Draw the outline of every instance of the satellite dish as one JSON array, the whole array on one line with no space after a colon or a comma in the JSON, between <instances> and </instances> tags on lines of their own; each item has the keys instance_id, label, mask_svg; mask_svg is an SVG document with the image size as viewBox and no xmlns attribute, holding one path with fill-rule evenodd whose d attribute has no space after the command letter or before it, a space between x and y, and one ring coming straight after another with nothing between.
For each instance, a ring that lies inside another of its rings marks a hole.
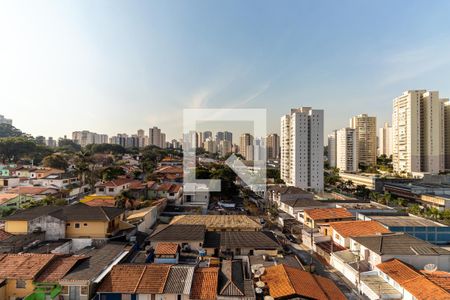
<instances>
[{"instance_id":1,"label":"satellite dish","mask_svg":"<svg viewBox=\"0 0 450 300\"><path fill-rule=\"evenodd\" d=\"M263 281L257 281L256 284L257 287L262 288L266 285L265 284Z\"/></svg>"},{"instance_id":2,"label":"satellite dish","mask_svg":"<svg viewBox=\"0 0 450 300\"><path fill-rule=\"evenodd\" d=\"M254 272L254 277L258 278L259 277L262 275L260 271L258 270Z\"/></svg>"},{"instance_id":3,"label":"satellite dish","mask_svg":"<svg viewBox=\"0 0 450 300\"><path fill-rule=\"evenodd\" d=\"M255 287L255 292L258 294L260 294L264 291L262 289L257 287L256 289Z\"/></svg>"},{"instance_id":4,"label":"satellite dish","mask_svg":"<svg viewBox=\"0 0 450 300\"><path fill-rule=\"evenodd\" d=\"M251 268L252 273L254 273L260 269L260 268L264 266L261 264L254 264L256 265L252 265Z\"/></svg>"},{"instance_id":5,"label":"satellite dish","mask_svg":"<svg viewBox=\"0 0 450 300\"><path fill-rule=\"evenodd\" d=\"M434 264L427 264L424 266L424 270L429 272L433 272L437 270L437 266Z\"/></svg>"},{"instance_id":6,"label":"satellite dish","mask_svg":"<svg viewBox=\"0 0 450 300\"><path fill-rule=\"evenodd\" d=\"M259 271L261 275L263 275L265 271L265 267L261 267L257 270Z\"/></svg>"}]
</instances>

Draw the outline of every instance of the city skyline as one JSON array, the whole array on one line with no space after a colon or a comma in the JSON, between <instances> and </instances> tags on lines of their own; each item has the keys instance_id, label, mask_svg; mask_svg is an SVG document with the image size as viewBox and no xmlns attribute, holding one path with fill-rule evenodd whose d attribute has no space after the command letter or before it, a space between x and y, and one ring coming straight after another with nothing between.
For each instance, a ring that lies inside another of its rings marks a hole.
<instances>
[{"instance_id":1,"label":"city skyline","mask_svg":"<svg viewBox=\"0 0 450 300\"><path fill-rule=\"evenodd\" d=\"M26 7L16 2L1 2L0 7L0 30L4 43L0 57L1 102L7 104L2 107L2 114L15 120L15 126L31 134L57 137L68 135L73 131L86 129L110 135L158 126L166 131L169 139L180 137L182 108L268 108L268 132L279 133L279 118L291 107L312 106L325 111L325 133L342 126L350 116L366 112L377 117L377 128L391 118L392 100L403 91L413 89L439 90L444 97L450 95L450 88L445 80L450 74L448 55L450 40L443 30L450 25L445 13L450 3L437 1L432 3L413 2L406 5L382 1L375 3L332 2L310 3L296 2L283 6L268 2L228 3L213 4L201 1L187 3L179 2L116 3L98 2L94 5L88 2L63 3L28 3ZM434 16L425 23L411 17L398 24L398 15L420 15L423 10ZM53 117L42 120L42 116Z\"/></svg>"}]
</instances>

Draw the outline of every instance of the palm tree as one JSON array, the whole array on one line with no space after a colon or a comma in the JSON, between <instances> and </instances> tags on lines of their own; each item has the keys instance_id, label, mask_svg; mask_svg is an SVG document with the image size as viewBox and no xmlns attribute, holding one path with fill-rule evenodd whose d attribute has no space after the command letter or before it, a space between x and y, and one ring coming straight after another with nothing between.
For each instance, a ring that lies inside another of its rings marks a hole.
<instances>
[{"instance_id":1,"label":"palm tree","mask_svg":"<svg viewBox=\"0 0 450 300\"><path fill-rule=\"evenodd\" d=\"M411 205L408 209L408 211L412 214L416 215L420 215L421 210L419 205L418 204L415 204Z\"/></svg>"},{"instance_id":2,"label":"palm tree","mask_svg":"<svg viewBox=\"0 0 450 300\"><path fill-rule=\"evenodd\" d=\"M374 191L370 193L370 198L373 200L371 201L378 202L380 195L380 193Z\"/></svg>"}]
</instances>

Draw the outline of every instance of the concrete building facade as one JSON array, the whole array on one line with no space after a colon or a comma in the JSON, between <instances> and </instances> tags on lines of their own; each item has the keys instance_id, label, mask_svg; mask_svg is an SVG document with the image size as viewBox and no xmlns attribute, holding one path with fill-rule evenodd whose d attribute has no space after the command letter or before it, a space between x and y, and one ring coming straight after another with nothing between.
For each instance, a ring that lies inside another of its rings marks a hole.
<instances>
[{"instance_id":1,"label":"concrete building facade","mask_svg":"<svg viewBox=\"0 0 450 300\"><path fill-rule=\"evenodd\" d=\"M336 132L336 166L340 171L349 172L358 172L358 146L357 133L356 129L348 128L342 128Z\"/></svg>"},{"instance_id":2,"label":"concrete building facade","mask_svg":"<svg viewBox=\"0 0 450 300\"><path fill-rule=\"evenodd\" d=\"M324 157L323 152L323 118L324 114L323 110L315 110L310 107L301 107L297 109L291 109L291 113L281 117L281 177L288 185L316 191L322 191L324 187L323 174L324 169L323 164Z\"/></svg>"},{"instance_id":3,"label":"concrete building facade","mask_svg":"<svg viewBox=\"0 0 450 300\"><path fill-rule=\"evenodd\" d=\"M379 128L378 141L378 155L385 155L389 158L392 154L392 128L389 124L389 123L385 122L383 127Z\"/></svg>"},{"instance_id":4,"label":"concrete building facade","mask_svg":"<svg viewBox=\"0 0 450 300\"><path fill-rule=\"evenodd\" d=\"M372 117L365 114L362 114L355 116L350 119L350 128L356 129L356 134L358 142L358 162L367 166L376 164L377 148L376 117Z\"/></svg>"}]
</instances>

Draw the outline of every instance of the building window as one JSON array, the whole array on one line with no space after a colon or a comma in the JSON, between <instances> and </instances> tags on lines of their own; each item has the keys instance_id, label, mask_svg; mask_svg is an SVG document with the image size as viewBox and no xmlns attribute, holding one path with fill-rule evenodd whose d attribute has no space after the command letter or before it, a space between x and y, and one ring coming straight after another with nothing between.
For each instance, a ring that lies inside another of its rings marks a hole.
<instances>
[{"instance_id":1,"label":"building window","mask_svg":"<svg viewBox=\"0 0 450 300\"><path fill-rule=\"evenodd\" d=\"M85 295L89 294L88 293L88 287L86 286L81 286L80 293L80 294Z\"/></svg>"},{"instance_id":2,"label":"building window","mask_svg":"<svg viewBox=\"0 0 450 300\"><path fill-rule=\"evenodd\" d=\"M80 224L79 223L75 223L75 228L80 228Z\"/></svg>"},{"instance_id":3,"label":"building window","mask_svg":"<svg viewBox=\"0 0 450 300\"><path fill-rule=\"evenodd\" d=\"M26 281L24 280L16 280L16 288L19 289L25 289L26 287Z\"/></svg>"},{"instance_id":4,"label":"building window","mask_svg":"<svg viewBox=\"0 0 450 300\"><path fill-rule=\"evenodd\" d=\"M88 224L86 223L84 223L84 226L88 226Z\"/></svg>"}]
</instances>

